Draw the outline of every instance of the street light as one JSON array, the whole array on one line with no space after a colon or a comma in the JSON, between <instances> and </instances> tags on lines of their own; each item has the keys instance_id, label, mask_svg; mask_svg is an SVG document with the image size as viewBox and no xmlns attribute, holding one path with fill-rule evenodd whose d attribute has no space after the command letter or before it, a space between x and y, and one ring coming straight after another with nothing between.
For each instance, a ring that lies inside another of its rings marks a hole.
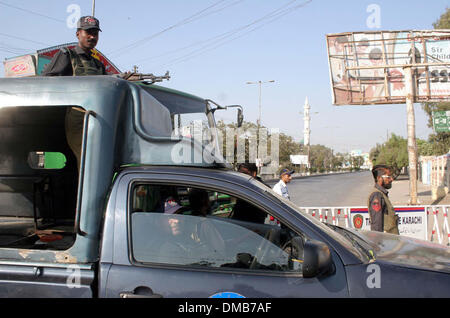
<instances>
[{"instance_id":1,"label":"street light","mask_svg":"<svg viewBox=\"0 0 450 318\"><path fill-rule=\"evenodd\" d=\"M259 84L259 115L257 123L257 155L259 158L259 132L261 124L261 114L262 110L261 103L261 98L262 84L267 83L271 83L275 82L275 80L271 80L269 81L264 81L266 82L260 81L252 82L248 82L245 84Z\"/></svg>"}]
</instances>

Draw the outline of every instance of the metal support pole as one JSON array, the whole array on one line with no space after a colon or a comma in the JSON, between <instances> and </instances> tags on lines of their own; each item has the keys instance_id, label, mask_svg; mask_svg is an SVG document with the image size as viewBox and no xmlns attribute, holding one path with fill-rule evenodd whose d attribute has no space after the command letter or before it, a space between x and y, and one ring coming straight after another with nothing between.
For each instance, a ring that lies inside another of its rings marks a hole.
<instances>
[{"instance_id":1,"label":"metal support pole","mask_svg":"<svg viewBox=\"0 0 450 318\"><path fill-rule=\"evenodd\" d=\"M92 3L92 16L95 16L95 0L93 0Z\"/></svg>"},{"instance_id":2,"label":"metal support pole","mask_svg":"<svg viewBox=\"0 0 450 318\"><path fill-rule=\"evenodd\" d=\"M259 84L259 116L257 122L257 147L256 151L257 155L257 159L263 159L261 158L260 157L260 151L259 147L260 141L259 134L260 136L261 119L262 115L262 105L261 101L262 89L262 84L267 83L272 83L276 81L272 80L264 82L260 80L256 82L247 82L247 84ZM258 175L260 172L260 167L258 167Z\"/></svg>"},{"instance_id":3,"label":"metal support pole","mask_svg":"<svg viewBox=\"0 0 450 318\"><path fill-rule=\"evenodd\" d=\"M407 144L409 163L409 176L410 198L410 204L414 205L418 204L417 199L417 151L415 129L414 96L415 98L414 81L413 71L412 67L404 67L405 79L406 98L407 118L407 125L408 139Z\"/></svg>"}]
</instances>

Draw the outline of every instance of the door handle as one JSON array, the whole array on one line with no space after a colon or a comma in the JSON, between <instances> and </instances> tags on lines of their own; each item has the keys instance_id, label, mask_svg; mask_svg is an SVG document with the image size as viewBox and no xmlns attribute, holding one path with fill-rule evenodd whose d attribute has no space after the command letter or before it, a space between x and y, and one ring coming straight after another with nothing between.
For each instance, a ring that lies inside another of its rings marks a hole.
<instances>
[{"instance_id":1,"label":"door handle","mask_svg":"<svg viewBox=\"0 0 450 318\"><path fill-rule=\"evenodd\" d=\"M134 291L129 292L125 291L119 294L120 298L163 298L163 296L162 295L153 293L152 289L148 287L144 286L140 286L136 288L135 287Z\"/></svg>"}]
</instances>

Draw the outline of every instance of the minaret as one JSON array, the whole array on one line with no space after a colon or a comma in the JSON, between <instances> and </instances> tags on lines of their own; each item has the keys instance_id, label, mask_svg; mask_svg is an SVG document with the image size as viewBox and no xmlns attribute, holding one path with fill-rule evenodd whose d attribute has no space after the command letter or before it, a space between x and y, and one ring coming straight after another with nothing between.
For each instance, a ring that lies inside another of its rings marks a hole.
<instances>
[{"instance_id":1,"label":"minaret","mask_svg":"<svg viewBox=\"0 0 450 318\"><path fill-rule=\"evenodd\" d=\"M310 156L310 106L308 102L308 98L306 96L304 107L304 146L306 146L308 158L308 166L306 167L310 168L310 160L309 162Z\"/></svg>"},{"instance_id":2,"label":"minaret","mask_svg":"<svg viewBox=\"0 0 450 318\"><path fill-rule=\"evenodd\" d=\"M304 107L304 145L309 147L310 143L310 106L308 102L308 98L306 96Z\"/></svg>"}]
</instances>

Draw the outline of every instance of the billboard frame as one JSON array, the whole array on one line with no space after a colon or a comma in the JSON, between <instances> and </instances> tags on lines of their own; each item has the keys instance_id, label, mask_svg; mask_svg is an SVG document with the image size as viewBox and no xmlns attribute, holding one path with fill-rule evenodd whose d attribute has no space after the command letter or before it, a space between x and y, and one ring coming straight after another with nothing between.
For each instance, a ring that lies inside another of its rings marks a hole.
<instances>
[{"instance_id":1,"label":"billboard frame","mask_svg":"<svg viewBox=\"0 0 450 318\"><path fill-rule=\"evenodd\" d=\"M440 59L429 54L426 46L443 41L450 41L450 29L441 30L411 30L389 31L347 32L330 34L326 34L326 41L333 105L366 105L389 104L405 104L407 93L399 96L393 95L390 90L393 85L398 84L406 86L406 76L393 69L403 69L414 66L416 74L420 69L420 77L415 79L414 88L414 102L437 102L450 101L450 91L442 96L435 96L432 92L432 85L436 77L440 79L443 75L431 74L430 68L442 66L449 79L443 82L450 82L450 51L447 58L449 62L436 61ZM379 46L381 41L381 49L378 48L377 65L364 65L360 65L361 61L369 59L369 54L359 52L357 45L364 48L373 46L375 42ZM384 96L377 96L371 99L364 96L368 85L377 85L379 90L383 90ZM361 76L361 70L384 70L378 78L369 78ZM395 45L406 47L404 42L410 43L409 55L405 57L404 52L395 52ZM333 78L342 76L342 83L347 78L347 86L341 86ZM342 54L334 54L330 47L333 42L333 47L338 47L342 50ZM335 64L341 64L342 73L337 76L333 73L336 69ZM347 101L337 97L338 94L347 95ZM420 87L426 94L420 94L419 87L419 79L423 82ZM396 63L397 59L403 61L408 58L410 63ZM364 37L363 40L355 40L355 37ZM352 76L351 71L359 76ZM397 37L405 33L407 36ZM424 55L420 57L420 49ZM415 62L418 54L419 61ZM430 60L437 60L431 63ZM396 72L398 76L393 76ZM421 45L418 49L417 44ZM372 37L376 39L367 39Z\"/></svg>"},{"instance_id":2,"label":"billboard frame","mask_svg":"<svg viewBox=\"0 0 450 318\"><path fill-rule=\"evenodd\" d=\"M409 165L410 204L414 205L418 204L417 195L417 146L416 142L414 104L416 102L439 102L450 101L450 87L445 95L433 96L429 68L436 66L444 66L449 68L444 72L449 78L442 82L450 83L450 45L443 47L448 50L448 55L438 56L429 55L427 51L427 39L450 41L450 29L444 30L421 30L350 32L331 34L326 34L326 41L333 105L361 105L394 104L406 104L407 114L407 130L408 136L407 145ZM393 68L400 69L404 72L398 71L397 78L402 85L400 92L404 91L393 98L389 83L393 77L388 70ZM361 43L359 53L367 54L366 58L374 65L359 65L357 42ZM373 72L371 77L361 77L361 70L381 69L384 73ZM375 46L369 54L364 51L372 42L381 42L381 49ZM340 97L344 100L339 102L336 97L337 89L341 89L347 94ZM343 51L343 55L332 55L330 49L331 38L334 38L333 48L336 53ZM372 100L365 100L366 88L372 88ZM353 92L351 71L358 75L353 84L360 88ZM361 38L361 41L355 41L355 34L376 37L373 39ZM426 87L421 87L419 80L424 70ZM356 65L348 65L349 57L346 47L349 47L348 51L352 53L352 58ZM422 43L423 63L421 61L420 49L416 47L416 43ZM403 40L399 43L400 49L396 56L396 44L397 40ZM335 83L334 79L343 84L343 88L339 88ZM392 47L386 46L386 41L393 41ZM429 63L429 58L440 61L433 63ZM402 38L397 38L398 34L407 34ZM442 62L442 56L449 60L449 62ZM396 58L404 62L395 64ZM363 90L362 80L367 82ZM359 99L353 101L354 93ZM426 92L425 96L420 94L421 90ZM331 60L337 57L345 60ZM437 77L441 78L441 71ZM410 41L410 48L407 50ZM389 63L392 59L394 63ZM350 48L347 43L351 44Z\"/></svg>"}]
</instances>

